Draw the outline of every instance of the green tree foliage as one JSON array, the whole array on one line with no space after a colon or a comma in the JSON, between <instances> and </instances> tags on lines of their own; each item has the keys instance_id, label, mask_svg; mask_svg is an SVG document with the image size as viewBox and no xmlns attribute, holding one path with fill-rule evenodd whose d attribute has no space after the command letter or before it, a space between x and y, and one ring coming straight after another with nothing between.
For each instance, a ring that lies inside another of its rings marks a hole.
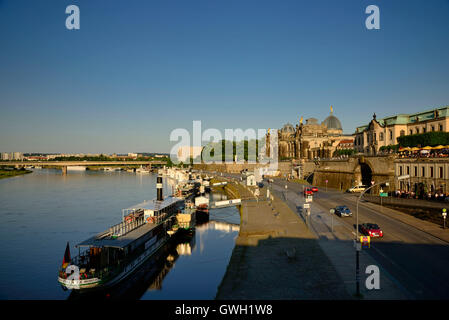
<instances>
[{"instance_id":1,"label":"green tree foliage","mask_svg":"<svg viewBox=\"0 0 449 320\"><path fill-rule=\"evenodd\" d=\"M388 151L398 152L399 146L399 144L395 145L381 146L379 149L379 151L385 151L390 152Z\"/></svg>"},{"instance_id":2,"label":"green tree foliage","mask_svg":"<svg viewBox=\"0 0 449 320\"><path fill-rule=\"evenodd\" d=\"M348 155L348 156L352 155L356 153L356 150L354 149L339 149L341 150L337 150L336 153L337 156L344 155Z\"/></svg>"},{"instance_id":3,"label":"green tree foliage","mask_svg":"<svg viewBox=\"0 0 449 320\"><path fill-rule=\"evenodd\" d=\"M432 146L445 145L449 145L449 132L443 132L440 131L436 132L429 132L421 134L418 134L403 136L397 138L398 142L401 147L419 147Z\"/></svg>"},{"instance_id":4,"label":"green tree foliage","mask_svg":"<svg viewBox=\"0 0 449 320\"><path fill-rule=\"evenodd\" d=\"M237 161L241 161L243 160L253 162L257 161L259 156L260 149L263 145L262 140L254 140L233 141L223 140L217 143L209 143L208 145L211 149L210 156L214 157L216 149L219 152L221 148L221 161L232 162L237 158ZM201 159L203 159L205 155L202 155Z\"/></svg>"}]
</instances>

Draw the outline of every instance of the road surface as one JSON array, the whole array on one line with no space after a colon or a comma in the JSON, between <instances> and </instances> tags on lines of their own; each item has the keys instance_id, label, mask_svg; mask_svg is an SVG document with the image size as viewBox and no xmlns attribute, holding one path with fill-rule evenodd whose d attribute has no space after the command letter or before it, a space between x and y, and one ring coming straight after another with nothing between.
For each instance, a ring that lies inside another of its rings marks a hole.
<instances>
[{"instance_id":1,"label":"road surface","mask_svg":"<svg viewBox=\"0 0 449 320\"><path fill-rule=\"evenodd\" d=\"M437 238L426 232L402 222L383 213L387 210L394 215L394 210L361 201L359 205L359 224L370 222L378 224L383 231L385 237L372 239L371 248L364 250L397 285L402 291L406 299L449 299L449 243ZM319 192L315 194L313 198L310 225L311 229L321 237L327 232L340 240L352 241L355 237L356 217L356 207L357 195L333 191L326 191L320 188ZM291 183L284 180L276 179L272 186L279 191L285 193L285 185L287 184L288 195L285 199L291 208L296 210L301 216L301 205L304 201L303 195L303 185L296 183ZM338 205L347 205L353 213L352 217L340 217L330 214L329 210ZM355 259L349 263L356 263Z\"/></svg>"}]
</instances>

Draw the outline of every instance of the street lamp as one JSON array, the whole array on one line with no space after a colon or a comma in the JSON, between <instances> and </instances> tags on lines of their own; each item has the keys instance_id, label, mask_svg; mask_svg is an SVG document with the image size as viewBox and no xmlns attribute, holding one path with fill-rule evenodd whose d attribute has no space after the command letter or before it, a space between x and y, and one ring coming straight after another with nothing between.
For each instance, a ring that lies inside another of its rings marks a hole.
<instances>
[{"instance_id":1,"label":"street lamp","mask_svg":"<svg viewBox=\"0 0 449 320\"><path fill-rule=\"evenodd\" d=\"M369 187L363 191L357 199L356 208L356 237L355 241L356 251L356 293L358 297L360 294L360 278L359 273L360 275L359 260L359 253L361 249L361 244L360 247L358 243L359 235L358 231L359 229L358 214L359 202L365 193L369 190L378 185L384 184L388 183L388 179L387 181L381 182L382 183L373 184ZM403 175L398 177L397 178L398 181L406 179L408 179L411 177L408 175Z\"/></svg>"}]
</instances>

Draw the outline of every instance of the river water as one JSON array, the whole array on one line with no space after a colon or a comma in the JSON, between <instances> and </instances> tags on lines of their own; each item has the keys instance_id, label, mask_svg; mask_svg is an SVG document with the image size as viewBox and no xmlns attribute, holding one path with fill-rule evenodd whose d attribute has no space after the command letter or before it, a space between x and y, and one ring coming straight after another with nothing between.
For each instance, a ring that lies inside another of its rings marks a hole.
<instances>
[{"instance_id":1,"label":"river water","mask_svg":"<svg viewBox=\"0 0 449 320\"><path fill-rule=\"evenodd\" d=\"M72 256L78 253L74 245L121 221L122 209L156 197L156 174L139 174L124 172L110 172L98 171L70 172L64 177L59 170L42 169L26 175L0 180L0 299L68 299L71 291L64 291L57 281L57 271L62 261L67 241L69 242ZM210 210L210 221L197 226L193 237L180 243L174 243L161 254L161 263L151 267L151 276L145 281L139 281L139 286L126 291L127 298L146 299L213 299L229 262L238 232L240 220L238 210L233 208L214 209ZM171 193L173 182L164 178L164 194ZM225 195L213 194L212 198L222 199Z\"/></svg>"}]
</instances>

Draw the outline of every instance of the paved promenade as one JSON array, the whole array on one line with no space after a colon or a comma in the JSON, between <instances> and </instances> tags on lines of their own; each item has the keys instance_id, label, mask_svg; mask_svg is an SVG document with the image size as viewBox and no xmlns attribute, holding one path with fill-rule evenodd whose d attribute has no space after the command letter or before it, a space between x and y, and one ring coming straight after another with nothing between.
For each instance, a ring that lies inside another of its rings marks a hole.
<instances>
[{"instance_id":1,"label":"paved promenade","mask_svg":"<svg viewBox=\"0 0 449 320\"><path fill-rule=\"evenodd\" d=\"M316 236L310 232L304 222L282 201L277 196L271 201L245 202L241 207L241 228L228 268L216 295L216 299L352 299L345 289L344 283L329 259L319 245ZM231 188L238 191L243 198L251 196L247 189L238 184L233 184ZM266 195L265 187L260 194Z\"/></svg>"}]
</instances>

